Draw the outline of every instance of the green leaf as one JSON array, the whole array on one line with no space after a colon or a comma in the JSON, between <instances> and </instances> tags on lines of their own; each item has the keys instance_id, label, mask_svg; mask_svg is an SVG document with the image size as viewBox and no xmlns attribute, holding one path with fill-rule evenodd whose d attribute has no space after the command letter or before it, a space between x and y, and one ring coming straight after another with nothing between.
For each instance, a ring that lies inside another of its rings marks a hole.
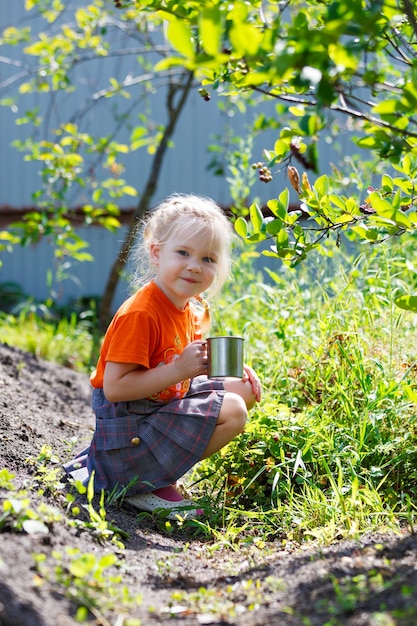
<instances>
[{"instance_id":1,"label":"green leaf","mask_svg":"<svg viewBox=\"0 0 417 626\"><path fill-rule=\"evenodd\" d=\"M274 157L279 160L286 156L290 148L290 142L287 142L280 139L279 139L275 142L274 147Z\"/></svg>"},{"instance_id":2,"label":"green leaf","mask_svg":"<svg viewBox=\"0 0 417 626\"><path fill-rule=\"evenodd\" d=\"M199 32L202 45L203 48L209 55L214 56L219 52L221 45L221 15L218 7L212 8L204 8L200 14L199 25Z\"/></svg>"},{"instance_id":3,"label":"green leaf","mask_svg":"<svg viewBox=\"0 0 417 626\"><path fill-rule=\"evenodd\" d=\"M281 258L282 259L289 260L293 258L295 254L295 250L291 248L285 247L283 247L277 250L277 256Z\"/></svg>"},{"instance_id":4,"label":"green leaf","mask_svg":"<svg viewBox=\"0 0 417 626\"><path fill-rule=\"evenodd\" d=\"M247 224L246 220L242 217L238 217L234 224L235 231L236 231L238 235L244 239L247 237L248 231Z\"/></svg>"},{"instance_id":5,"label":"green leaf","mask_svg":"<svg viewBox=\"0 0 417 626\"><path fill-rule=\"evenodd\" d=\"M330 195L329 196L329 200L336 206L342 210L345 210L346 206L346 202L339 196L332 194Z\"/></svg>"},{"instance_id":6,"label":"green leaf","mask_svg":"<svg viewBox=\"0 0 417 626\"><path fill-rule=\"evenodd\" d=\"M415 212L411 212L413 213L408 213L407 216L411 223L412 224L417 224L417 213Z\"/></svg>"},{"instance_id":7,"label":"green leaf","mask_svg":"<svg viewBox=\"0 0 417 626\"><path fill-rule=\"evenodd\" d=\"M378 239L378 233L376 229L369 228L365 226L354 226L350 229L354 232L361 238L364 238L370 241L377 241Z\"/></svg>"},{"instance_id":8,"label":"green leaf","mask_svg":"<svg viewBox=\"0 0 417 626\"><path fill-rule=\"evenodd\" d=\"M195 53L193 36L191 31L184 21L180 20L174 20L168 25L167 34L168 38L173 47L180 53L189 59L193 59Z\"/></svg>"},{"instance_id":9,"label":"green leaf","mask_svg":"<svg viewBox=\"0 0 417 626\"><path fill-rule=\"evenodd\" d=\"M286 211L282 204L278 200L274 199L275 200L270 200L267 202L267 206L275 216L280 218L280 220L285 221L286 215Z\"/></svg>"},{"instance_id":10,"label":"green leaf","mask_svg":"<svg viewBox=\"0 0 417 626\"><path fill-rule=\"evenodd\" d=\"M399 104L397 100L393 99L387 99L373 107L372 110L375 113L382 115L392 114L396 112L398 109Z\"/></svg>"},{"instance_id":11,"label":"green leaf","mask_svg":"<svg viewBox=\"0 0 417 626\"><path fill-rule=\"evenodd\" d=\"M107 229L113 232L115 232L120 226L121 225L119 220L118 219L114 217L107 216L99 220L102 225Z\"/></svg>"},{"instance_id":12,"label":"green leaf","mask_svg":"<svg viewBox=\"0 0 417 626\"><path fill-rule=\"evenodd\" d=\"M250 207L249 212L251 223L253 227L254 233L259 233L261 230L263 222L263 215L259 208L257 204L253 203Z\"/></svg>"},{"instance_id":13,"label":"green leaf","mask_svg":"<svg viewBox=\"0 0 417 626\"><path fill-rule=\"evenodd\" d=\"M327 176L325 175L321 175L316 181L314 185L314 187L316 190L320 195L324 195L328 193L329 189L329 180Z\"/></svg>"},{"instance_id":14,"label":"green leaf","mask_svg":"<svg viewBox=\"0 0 417 626\"><path fill-rule=\"evenodd\" d=\"M230 32L230 39L236 53L240 56L245 56L247 55L252 56L257 54L263 38L262 32L253 24L243 23L235 23Z\"/></svg>"},{"instance_id":15,"label":"green leaf","mask_svg":"<svg viewBox=\"0 0 417 626\"><path fill-rule=\"evenodd\" d=\"M414 165L414 164L413 160L409 154L406 154L403 159L402 164L403 170L406 175L411 177L413 173Z\"/></svg>"},{"instance_id":16,"label":"green leaf","mask_svg":"<svg viewBox=\"0 0 417 626\"><path fill-rule=\"evenodd\" d=\"M90 253L84 252L76 252L72 253L72 258L77 260L78 261L82 262L86 261L90 262L94 261L94 257Z\"/></svg>"},{"instance_id":17,"label":"green leaf","mask_svg":"<svg viewBox=\"0 0 417 626\"><path fill-rule=\"evenodd\" d=\"M155 72L162 72L173 67L179 66L184 67L184 58L182 57L167 57L158 62L155 66Z\"/></svg>"},{"instance_id":18,"label":"green leaf","mask_svg":"<svg viewBox=\"0 0 417 626\"><path fill-rule=\"evenodd\" d=\"M289 203L290 196L288 187L287 189L286 187L280 194L278 198L279 201L282 206L285 210L286 212L288 211Z\"/></svg>"},{"instance_id":19,"label":"green leaf","mask_svg":"<svg viewBox=\"0 0 417 626\"><path fill-rule=\"evenodd\" d=\"M284 228L282 229L281 229L277 235L276 240L277 249L280 250L285 248L286 250L288 247L289 239L288 234Z\"/></svg>"},{"instance_id":20,"label":"green leaf","mask_svg":"<svg viewBox=\"0 0 417 626\"><path fill-rule=\"evenodd\" d=\"M273 236L276 236L279 232L279 231L283 229L284 225L282 220L278 219L273 219L267 223L266 228L267 233Z\"/></svg>"},{"instance_id":21,"label":"green leaf","mask_svg":"<svg viewBox=\"0 0 417 626\"><path fill-rule=\"evenodd\" d=\"M373 209L376 211L377 215L383 218L390 220L395 224L400 227L407 228L411 228L411 223L408 217L402 212L398 210L389 202L383 198L379 192L372 192L369 196Z\"/></svg>"},{"instance_id":22,"label":"green leaf","mask_svg":"<svg viewBox=\"0 0 417 626\"><path fill-rule=\"evenodd\" d=\"M106 554L100 558L99 565L101 569L104 569L109 567L117 563L117 558L115 554L111 553L107 554Z\"/></svg>"},{"instance_id":23,"label":"green leaf","mask_svg":"<svg viewBox=\"0 0 417 626\"><path fill-rule=\"evenodd\" d=\"M4 468L0 470L0 486L2 489L6 489L10 490L14 489L13 480L15 478L15 474L11 473L8 469Z\"/></svg>"},{"instance_id":24,"label":"green leaf","mask_svg":"<svg viewBox=\"0 0 417 626\"><path fill-rule=\"evenodd\" d=\"M85 553L81 557L74 560L68 564L68 569L75 578L81 579L86 578L89 573L93 570L96 564L96 559L93 554Z\"/></svg>"},{"instance_id":25,"label":"green leaf","mask_svg":"<svg viewBox=\"0 0 417 626\"><path fill-rule=\"evenodd\" d=\"M288 188L285 188L279 195L278 199L272 199L267 202L268 207L274 215L284 222L288 222L288 215L289 199L290 197Z\"/></svg>"},{"instance_id":26,"label":"green leaf","mask_svg":"<svg viewBox=\"0 0 417 626\"><path fill-rule=\"evenodd\" d=\"M392 177L387 174L384 174L382 177L382 186L387 189L391 191L393 190L393 181Z\"/></svg>"},{"instance_id":27,"label":"green leaf","mask_svg":"<svg viewBox=\"0 0 417 626\"><path fill-rule=\"evenodd\" d=\"M369 149L370 150L375 149L378 144L378 143L375 138L375 137L368 135L370 136L363 137L357 140L355 140L358 147L365 149Z\"/></svg>"},{"instance_id":28,"label":"green leaf","mask_svg":"<svg viewBox=\"0 0 417 626\"><path fill-rule=\"evenodd\" d=\"M122 189L123 193L130 196L137 196L137 190L132 186L128 185L124 185Z\"/></svg>"},{"instance_id":29,"label":"green leaf","mask_svg":"<svg viewBox=\"0 0 417 626\"><path fill-rule=\"evenodd\" d=\"M93 502L92 501L94 497L94 483L95 473L93 470L92 472L89 479L87 489L87 498L89 502Z\"/></svg>"},{"instance_id":30,"label":"green leaf","mask_svg":"<svg viewBox=\"0 0 417 626\"><path fill-rule=\"evenodd\" d=\"M406 310L413 311L417 312L417 296L407 295L408 296L404 295L405 296L400 296L394 299L395 304L400 308Z\"/></svg>"},{"instance_id":31,"label":"green leaf","mask_svg":"<svg viewBox=\"0 0 417 626\"><path fill-rule=\"evenodd\" d=\"M293 115L296 117L303 117L305 114L305 106L303 105L296 105L298 106L293 106L289 107L288 111Z\"/></svg>"},{"instance_id":32,"label":"green leaf","mask_svg":"<svg viewBox=\"0 0 417 626\"><path fill-rule=\"evenodd\" d=\"M395 177L393 181L394 184L402 190L405 194L410 195L414 192L413 191L414 186L412 181L403 178L397 177Z\"/></svg>"},{"instance_id":33,"label":"green leaf","mask_svg":"<svg viewBox=\"0 0 417 626\"><path fill-rule=\"evenodd\" d=\"M19 88L19 93L22 94L30 93L34 90L34 86L32 83L26 82L27 83L22 83Z\"/></svg>"},{"instance_id":34,"label":"green leaf","mask_svg":"<svg viewBox=\"0 0 417 626\"><path fill-rule=\"evenodd\" d=\"M351 215L347 213L344 213L337 217L337 222L341 224L346 223L348 223L354 220L354 217Z\"/></svg>"},{"instance_id":35,"label":"green leaf","mask_svg":"<svg viewBox=\"0 0 417 626\"><path fill-rule=\"evenodd\" d=\"M348 47L343 43L337 44L329 44L329 55L334 64L339 67L339 72L341 68L355 70L358 64L358 60L355 55L351 53Z\"/></svg>"}]
</instances>

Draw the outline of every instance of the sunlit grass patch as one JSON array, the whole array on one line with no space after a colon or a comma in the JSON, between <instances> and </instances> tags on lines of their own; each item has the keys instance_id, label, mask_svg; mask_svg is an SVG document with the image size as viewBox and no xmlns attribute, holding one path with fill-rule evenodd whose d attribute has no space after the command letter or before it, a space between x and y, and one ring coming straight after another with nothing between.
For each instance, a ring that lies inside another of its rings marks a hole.
<instances>
[{"instance_id":1,"label":"sunlit grass patch","mask_svg":"<svg viewBox=\"0 0 417 626\"><path fill-rule=\"evenodd\" d=\"M407 267L393 250L389 249L354 258L317 258L315 263L292 270L284 267L269 269L266 276L256 272L243 254L234 268L235 275L214 307L212 334L232 334L245 336L246 361L256 369L264 385L263 401L252 410L244 432L221 452L197 465L188 482L194 499L200 502L206 513L206 519L185 523L216 542L234 548L242 542L258 540L300 541L313 539L325 543L339 537L355 537L368 530L394 529L414 525L416 513L414 495L417 484L417 367L415 357L416 314L395 307L394 296L405 289L405 280L414 281L412 258L414 253L410 245ZM94 347L93 329L74 317L51 321L23 314L18 318L3 316L0 339L44 357L88 372Z\"/></svg>"},{"instance_id":2,"label":"sunlit grass patch","mask_svg":"<svg viewBox=\"0 0 417 626\"><path fill-rule=\"evenodd\" d=\"M397 308L393 303L394 294L399 287L398 267L382 256L369 255L346 267L333 268L333 273L319 267L302 269L296 272L282 268L280 272L270 272L270 284L243 270L222 301L217 321L219 331L245 335L249 361L260 375L265 387L263 403L253 410L244 433L219 454L201 464L195 474L206 492L211 489L216 506L223 506L222 517L226 529L249 517L251 531L273 537L303 539L313 538L326 542L336 538L357 536L369 529L398 529L402 524L414 524L415 508L412 499L417 479L417 418L415 408L417 381L413 339L416 328L416 317Z\"/></svg>"}]
</instances>

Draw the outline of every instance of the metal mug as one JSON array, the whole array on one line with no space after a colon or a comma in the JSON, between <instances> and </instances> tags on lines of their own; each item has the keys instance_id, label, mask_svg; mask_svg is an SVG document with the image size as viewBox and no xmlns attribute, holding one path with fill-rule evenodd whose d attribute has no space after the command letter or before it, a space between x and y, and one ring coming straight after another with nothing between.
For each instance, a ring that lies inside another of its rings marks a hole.
<instances>
[{"instance_id":1,"label":"metal mug","mask_svg":"<svg viewBox=\"0 0 417 626\"><path fill-rule=\"evenodd\" d=\"M243 357L244 340L242 337L230 336L219 336L207 338L208 378L223 378L227 377L242 378L243 374L244 356Z\"/></svg>"}]
</instances>

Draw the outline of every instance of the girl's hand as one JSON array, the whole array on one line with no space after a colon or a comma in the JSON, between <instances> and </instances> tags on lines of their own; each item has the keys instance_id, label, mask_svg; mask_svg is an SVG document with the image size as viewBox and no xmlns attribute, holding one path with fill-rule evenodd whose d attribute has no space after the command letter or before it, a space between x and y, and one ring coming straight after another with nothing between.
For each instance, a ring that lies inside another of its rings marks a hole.
<instances>
[{"instance_id":1,"label":"girl's hand","mask_svg":"<svg viewBox=\"0 0 417 626\"><path fill-rule=\"evenodd\" d=\"M252 368L245 364L244 367L244 373L242 379L230 378L225 379L224 384L225 390L229 392L235 393L241 396L249 410L258 402L261 400L262 391L260 382L256 374Z\"/></svg>"},{"instance_id":2,"label":"girl's hand","mask_svg":"<svg viewBox=\"0 0 417 626\"><path fill-rule=\"evenodd\" d=\"M180 369L183 379L196 377L195 376L207 373L207 351L206 342L200 340L196 340L187 345L181 354L175 362Z\"/></svg>"},{"instance_id":3,"label":"girl's hand","mask_svg":"<svg viewBox=\"0 0 417 626\"><path fill-rule=\"evenodd\" d=\"M251 367L244 363L244 371L243 380L244 382L249 381L251 385L253 393L257 402L261 401L262 389L261 384L259 379L256 373Z\"/></svg>"}]
</instances>

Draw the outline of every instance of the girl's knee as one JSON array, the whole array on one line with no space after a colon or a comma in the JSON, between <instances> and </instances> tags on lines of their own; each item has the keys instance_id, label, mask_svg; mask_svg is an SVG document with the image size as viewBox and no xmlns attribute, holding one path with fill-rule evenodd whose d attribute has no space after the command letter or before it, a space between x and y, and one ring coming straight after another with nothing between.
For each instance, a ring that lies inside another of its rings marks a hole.
<instances>
[{"instance_id":1,"label":"girl's knee","mask_svg":"<svg viewBox=\"0 0 417 626\"><path fill-rule=\"evenodd\" d=\"M256 402L256 398L254 394L251 382L247 380L228 379L225 385L225 389L229 392L237 395L241 397L245 404L247 410L250 410L254 406Z\"/></svg>"},{"instance_id":2,"label":"girl's knee","mask_svg":"<svg viewBox=\"0 0 417 626\"><path fill-rule=\"evenodd\" d=\"M244 430L248 412L245 402L238 394L227 392L224 396L222 405L216 427L203 455L202 458L207 458L225 446Z\"/></svg>"},{"instance_id":3,"label":"girl's knee","mask_svg":"<svg viewBox=\"0 0 417 626\"><path fill-rule=\"evenodd\" d=\"M235 430L237 434L243 431L245 426L248 414L248 409L244 399L239 394L228 392L225 395L221 412L221 416L223 420L231 429Z\"/></svg>"}]
</instances>

